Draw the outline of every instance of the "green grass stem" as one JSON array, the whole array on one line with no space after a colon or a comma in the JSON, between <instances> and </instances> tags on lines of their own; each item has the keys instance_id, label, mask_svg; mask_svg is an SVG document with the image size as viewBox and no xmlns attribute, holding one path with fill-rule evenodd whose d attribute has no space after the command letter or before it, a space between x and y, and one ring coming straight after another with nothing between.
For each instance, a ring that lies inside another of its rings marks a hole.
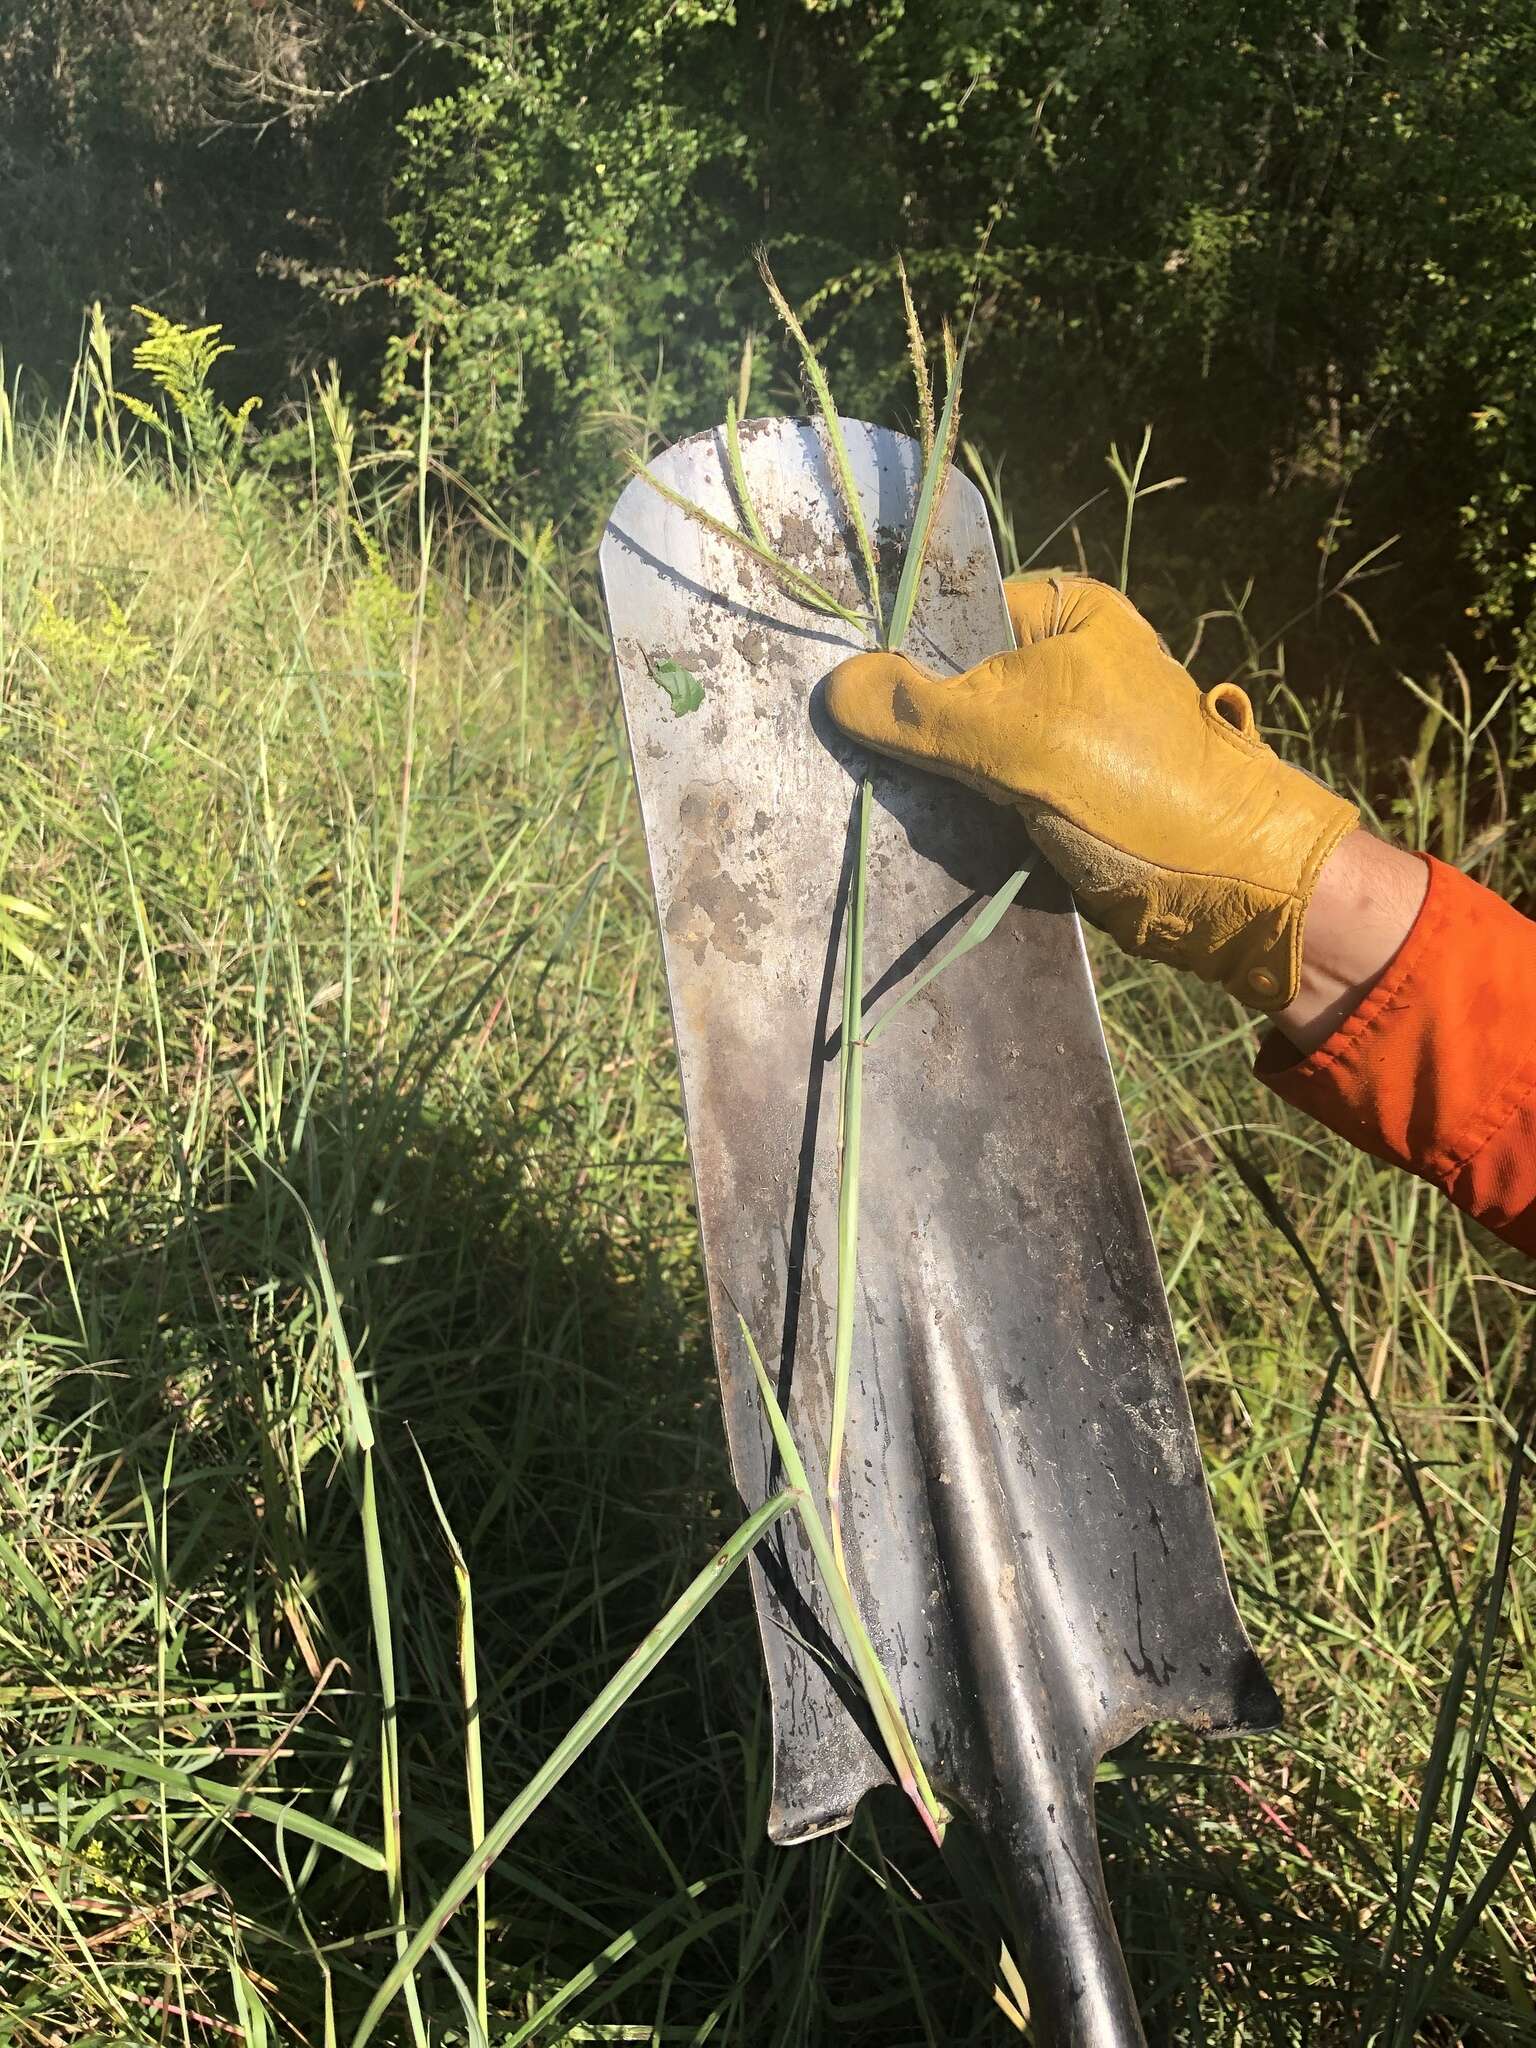
<instances>
[{"instance_id":1,"label":"green grass stem","mask_svg":"<svg viewBox=\"0 0 1536 2048\"><path fill-rule=\"evenodd\" d=\"M1152 426L1146 425L1141 443L1133 462L1128 466L1116 443L1112 442L1106 460L1120 488L1124 507L1118 569L1118 589L1128 592L1132 535L1137 507L1145 499L1164 491L1180 487L1187 479L1182 476L1169 477L1143 487L1142 479L1152 440ZM1074 521L1078 514L1069 515Z\"/></svg>"},{"instance_id":2,"label":"green grass stem","mask_svg":"<svg viewBox=\"0 0 1536 2048\"><path fill-rule=\"evenodd\" d=\"M503 1811L439 1897L372 1998L352 2039L351 2048L365 2048L394 1997L413 1983L415 1971L466 1898L476 1889L516 1834L687 1631L771 1527L798 1502L793 1486L780 1491L754 1511L666 1612L560 1742L520 1794Z\"/></svg>"},{"instance_id":3,"label":"green grass stem","mask_svg":"<svg viewBox=\"0 0 1536 2048\"><path fill-rule=\"evenodd\" d=\"M951 462L959 418L959 405L964 363L963 349L951 362L944 407L925 460L898 586L887 625L885 645L897 652L904 648L915 610L933 524Z\"/></svg>"},{"instance_id":4,"label":"green grass stem","mask_svg":"<svg viewBox=\"0 0 1536 2048\"><path fill-rule=\"evenodd\" d=\"M430 1501L449 1552L455 1587L457 1631L456 1646L463 1708L466 1796L471 1852L482 1847L487 1826L479 1683L472 1575L428 1464L418 1445L417 1452ZM472 2012L483 2037L489 2033L488 1946L485 1879L483 1875L474 1892L475 1936Z\"/></svg>"},{"instance_id":5,"label":"green grass stem","mask_svg":"<svg viewBox=\"0 0 1536 2048\"><path fill-rule=\"evenodd\" d=\"M359 1481L359 1506L368 1607L380 1696L379 1751L379 1787L388 1900L397 1955L404 1955L409 1941L402 1821L403 1800L394 1626L377 1491L375 1434L357 1369L327 1248L307 1207L303 1203L327 1333L332 1347ZM414 1969L404 1977L410 2030L417 2048L425 2048L426 2032Z\"/></svg>"},{"instance_id":6,"label":"green grass stem","mask_svg":"<svg viewBox=\"0 0 1536 2048\"><path fill-rule=\"evenodd\" d=\"M886 1007L863 1035L864 1049L872 1049L891 1022L923 991L959 960L989 937L1034 870L1034 862L1014 872L988 900L960 937L934 962L917 975Z\"/></svg>"},{"instance_id":7,"label":"green grass stem","mask_svg":"<svg viewBox=\"0 0 1536 2048\"><path fill-rule=\"evenodd\" d=\"M99 1743L41 1747L35 1752L34 1761L52 1761L71 1768L92 1768L173 1791L205 1812L209 1808L228 1822L245 1815L262 1821L284 1833L304 1839L369 1871L387 1873L390 1859L377 1847L296 1807L239 1785L231 1786L212 1779L204 1772L178 1769L145 1756Z\"/></svg>"},{"instance_id":8,"label":"green grass stem","mask_svg":"<svg viewBox=\"0 0 1536 2048\"><path fill-rule=\"evenodd\" d=\"M742 1318L738 1318L760 1395L800 1519L863 1692L879 1730L893 1774L936 1844L941 1846L947 1811L935 1796L895 1694L864 1623L845 1572L841 1568L815 1500L803 1460L752 1335Z\"/></svg>"},{"instance_id":9,"label":"green grass stem","mask_svg":"<svg viewBox=\"0 0 1536 2048\"><path fill-rule=\"evenodd\" d=\"M740 445L739 421L735 400L727 400L726 436L728 471L740 514L750 539L763 556L777 558L759 521L746 476Z\"/></svg>"}]
</instances>

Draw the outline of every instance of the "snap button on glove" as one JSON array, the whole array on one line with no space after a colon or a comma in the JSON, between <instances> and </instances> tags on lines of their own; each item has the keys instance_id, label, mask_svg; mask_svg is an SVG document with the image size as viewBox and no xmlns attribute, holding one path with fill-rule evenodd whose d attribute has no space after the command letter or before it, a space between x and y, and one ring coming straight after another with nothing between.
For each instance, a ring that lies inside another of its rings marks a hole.
<instances>
[{"instance_id":1,"label":"snap button on glove","mask_svg":"<svg viewBox=\"0 0 1536 2048\"><path fill-rule=\"evenodd\" d=\"M1247 694L1232 682L1202 692L1125 596L1088 578L1054 577L1006 587L1017 646L952 679L933 678L900 654L874 653L846 660L828 678L826 708L847 736L911 764L952 776L1021 811L1032 838L1070 886L1081 910L1128 951L1184 967L1262 1011L1280 1010L1296 995L1306 908L1325 860L1358 820L1357 808L1280 759L1258 735Z\"/></svg>"}]
</instances>

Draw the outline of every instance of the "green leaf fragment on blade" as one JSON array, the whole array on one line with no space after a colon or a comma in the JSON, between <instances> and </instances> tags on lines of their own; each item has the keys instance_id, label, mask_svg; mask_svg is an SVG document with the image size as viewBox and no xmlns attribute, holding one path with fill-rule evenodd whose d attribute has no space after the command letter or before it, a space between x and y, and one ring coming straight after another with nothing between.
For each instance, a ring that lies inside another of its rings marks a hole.
<instances>
[{"instance_id":1,"label":"green leaf fragment on blade","mask_svg":"<svg viewBox=\"0 0 1536 2048\"><path fill-rule=\"evenodd\" d=\"M666 659L652 664L653 677L670 701L675 716L682 717L698 709L704 701L704 687L699 677L676 660Z\"/></svg>"}]
</instances>

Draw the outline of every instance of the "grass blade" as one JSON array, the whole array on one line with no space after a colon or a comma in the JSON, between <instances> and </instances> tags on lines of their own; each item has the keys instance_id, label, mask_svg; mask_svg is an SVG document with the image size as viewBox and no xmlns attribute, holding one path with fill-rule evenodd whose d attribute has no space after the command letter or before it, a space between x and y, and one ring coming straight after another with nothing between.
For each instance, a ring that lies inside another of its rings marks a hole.
<instances>
[{"instance_id":1,"label":"grass blade","mask_svg":"<svg viewBox=\"0 0 1536 2048\"><path fill-rule=\"evenodd\" d=\"M284 1802L157 1763L153 1760L104 1747L87 1745L71 1747L40 1747L27 1752L35 1760L89 1766L145 1780L189 1799L206 1801L232 1818L247 1814L328 1849L369 1870L383 1873L388 1861L379 1849Z\"/></svg>"},{"instance_id":2,"label":"grass blade","mask_svg":"<svg viewBox=\"0 0 1536 2048\"><path fill-rule=\"evenodd\" d=\"M758 518L747 482L740 448L739 419L735 400L727 400L726 436L729 476L741 516L751 539L763 554L772 555L773 551Z\"/></svg>"},{"instance_id":3,"label":"grass blade","mask_svg":"<svg viewBox=\"0 0 1536 2048\"><path fill-rule=\"evenodd\" d=\"M265 2006L257 1989L236 1958L232 1957L229 1964L233 2002L247 2048L267 2048L271 2037L267 2026Z\"/></svg>"},{"instance_id":4,"label":"grass blade","mask_svg":"<svg viewBox=\"0 0 1536 2048\"><path fill-rule=\"evenodd\" d=\"M934 517L949 468L957 428L964 353L963 349L955 358L949 377L944 408L925 465L897 592L887 625L885 646L900 652L910 629Z\"/></svg>"},{"instance_id":5,"label":"grass blade","mask_svg":"<svg viewBox=\"0 0 1536 2048\"><path fill-rule=\"evenodd\" d=\"M832 1549L839 1574L851 1597L842 1540L840 1494L856 1302L864 1044L862 1026L863 942L864 936L871 783L866 777L859 786L857 829L845 940L840 1080L837 1284L833 1369L833 1389L827 1460L827 1500Z\"/></svg>"},{"instance_id":6,"label":"grass blade","mask_svg":"<svg viewBox=\"0 0 1536 2048\"><path fill-rule=\"evenodd\" d=\"M1014 523L1002 498L1000 488L1001 462L990 473L976 444L967 440L960 444L966 462L986 498L1002 548L1005 580L1022 577L1060 534L1070 528L1083 514L1109 495L1111 487L1103 487L1076 506L1050 529L1025 558L1018 555Z\"/></svg>"},{"instance_id":7,"label":"grass blade","mask_svg":"<svg viewBox=\"0 0 1536 2048\"><path fill-rule=\"evenodd\" d=\"M1418 1465L1405 1439L1371 1386L1323 1274L1256 1161L1231 1144L1223 1143L1222 1151L1257 1204L1297 1257L1337 1346L1344 1357L1367 1412L1413 1503L1446 1605L1460 1628L1463 1624L1461 1603L1418 1472Z\"/></svg>"},{"instance_id":8,"label":"grass blade","mask_svg":"<svg viewBox=\"0 0 1536 2048\"><path fill-rule=\"evenodd\" d=\"M880 614L880 585L875 547L853 472L835 401L818 357L802 325L774 278L765 250L759 252L759 270L778 313L798 347L827 435L834 475L847 512L863 566L871 605L877 619Z\"/></svg>"},{"instance_id":9,"label":"grass blade","mask_svg":"<svg viewBox=\"0 0 1536 2048\"><path fill-rule=\"evenodd\" d=\"M827 1530L818 1512L802 1458L748 1326L738 1314L738 1320L783 1467L791 1482L790 1492L870 1708L887 1749L888 1759L899 1784L913 1803L935 1843L942 1846L942 1829L948 1814L934 1794L897 1701L844 1576L840 1574Z\"/></svg>"},{"instance_id":10,"label":"grass blade","mask_svg":"<svg viewBox=\"0 0 1536 2048\"><path fill-rule=\"evenodd\" d=\"M1420 2009L1429 2012L1446 1987L1453 1964L1473 1934L1502 1882L1536 1828L1536 1793L1532 1793L1515 1817L1502 1843L1491 1859L1449 1934L1438 1957Z\"/></svg>"},{"instance_id":11,"label":"grass blade","mask_svg":"<svg viewBox=\"0 0 1536 2048\"><path fill-rule=\"evenodd\" d=\"M1141 481L1152 437L1151 425L1147 425L1132 469L1128 471L1117 444L1112 442L1107 462L1121 487L1125 503L1125 509L1119 570L1118 588L1124 593L1128 589L1130 552L1136 502L1141 493Z\"/></svg>"},{"instance_id":12,"label":"grass blade","mask_svg":"<svg viewBox=\"0 0 1536 2048\"><path fill-rule=\"evenodd\" d=\"M457 1644L464 1714L466 1791L471 1850L479 1849L485 1834L485 1799L477 1656L472 1582L464 1554L444 1507L426 1457L416 1445L431 1504L449 1549L457 1600ZM489 2034L485 1880L475 1887L475 1965L474 2012L482 2037Z\"/></svg>"},{"instance_id":13,"label":"grass blade","mask_svg":"<svg viewBox=\"0 0 1536 2048\"><path fill-rule=\"evenodd\" d=\"M384 1556L376 1486L375 1455L371 1448L361 1451L361 1512L367 1593L381 1701L379 1779L390 1908L397 1951L402 1957L409 1943L402 1824L403 1798L399 1736L398 1698L389 1581ZM413 1970L406 1978L406 1993L413 2036L421 2048L425 2048L426 2036Z\"/></svg>"},{"instance_id":14,"label":"grass blade","mask_svg":"<svg viewBox=\"0 0 1536 2048\"><path fill-rule=\"evenodd\" d=\"M330 1336L341 1390L345 1442L357 1461L360 1477L360 1512L367 1592L381 1703L380 1752L380 1789L384 1834L384 1867L398 1953L404 1950L407 1938L397 1697L392 1618L374 1471L375 1438L365 1395L362 1389L325 1243L307 1205L287 1181L274 1171L274 1177L290 1193L304 1218L317 1272L325 1328ZM424 2048L426 2036L414 1973L406 1989L413 2039Z\"/></svg>"},{"instance_id":15,"label":"grass blade","mask_svg":"<svg viewBox=\"0 0 1536 2048\"><path fill-rule=\"evenodd\" d=\"M374 1432L360 1383L325 1244L307 1207L303 1209L319 1277L326 1324L333 1346L360 1474L360 1512L367 1594L381 1705L379 1773L388 1895L397 1953L402 1958L409 1944L402 1825L403 1794L399 1742L398 1697L391 1602L376 1488ZM425 2048L426 2034L413 1968L405 1979L411 2032L418 2048Z\"/></svg>"},{"instance_id":16,"label":"grass blade","mask_svg":"<svg viewBox=\"0 0 1536 2048\"><path fill-rule=\"evenodd\" d=\"M1517 1535L1521 1491L1530 1423L1519 1432L1509 1470L1492 1575L1485 1594L1480 1640L1475 1656L1471 1647L1474 1619L1470 1614L1459 1647L1458 1667L1471 1678L1473 1694L1459 1779L1452 1818L1434 1898L1409 1971L1404 2012L1400 2015L1398 2038L1424 2014L1424 1979L1441 1980L1460 1946L1454 1931L1441 1956L1433 1953L1456 1874L1494 1721L1500 1660L1500 1629ZM1459 1711L1453 1713L1451 1738L1458 1734ZM1517 1837L1525 1824L1517 1821Z\"/></svg>"},{"instance_id":17,"label":"grass blade","mask_svg":"<svg viewBox=\"0 0 1536 2048\"><path fill-rule=\"evenodd\" d=\"M592 1988L610 1966L631 1954L655 1928L680 1910L679 1898L667 1899L640 1920L604 1944L597 1954L558 1987L498 2048L523 2048L580 1996ZM681 1899L691 1905L708 1890L710 1880L704 1879L683 1886ZM727 1917L734 1915L738 1908L726 1908Z\"/></svg>"},{"instance_id":18,"label":"grass blade","mask_svg":"<svg viewBox=\"0 0 1536 2048\"><path fill-rule=\"evenodd\" d=\"M913 999L964 955L980 944L991 934L1034 870L1036 863L1032 862L1013 873L995 893L957 941L935 962L929 966L886 1008L864 1036L865 1049L872 1048L889 1024Z\"/></svg>"},{"instance_id":19,"label":"grass blade","mask_svg":"<svg viewBox=\"0 0 1536 2048\"><path fill-rule=\"evenodd\" d=\"M464 1861L374 1995L352 2039L351 2048L364 2048L396 1994L407 1984L456 1911L479 1884L506 1846L675 1644L750 1553L758 1540L797 1501L793 1487L781 1490L748 1518L685 1590L563 1738L537 1773L495 1821L478 1849Z\"/></svg>"},{"instance_id":20,"label":"grass blade","mask_svg":"<svg viewBox=\"0 0 1536 2048\"><path fill-rule=\"evenodd\" d=\"M925 466L931 456L935 438L935 421L932 384L927 357L927 349L904 261L898 253L896 264L901 287L909 350L916 388L920 437Z\"/></svg>"},{"instance_id":21,"label":"grass blade","mask_svg":"<svg viewBox=\"0 0 1536 2048\"><path fill-rule=\"evenodd\" d=\"M465 2021L466 2031L466 2048L489 2048L488 2037L484 2021L478 2012L469 1986L447 1952L438 1944L434 1944L431 1951L433 1959L441 1968L457 1998Z\"/></svg>"},{"instance_id":22,"label":"grass blade","mask_svg":"<svg viewBox=\"0 0 1536 2048\"><path fill-rule=\"evenodd\" d=\"M872 623L870 616L844 605L813 579L703 508L666 484L637 457L630 456L630 467L664 498L712 532L765 565L778 577L792 595L811 607L867 631Z\"/></svg>"}]
</instances>

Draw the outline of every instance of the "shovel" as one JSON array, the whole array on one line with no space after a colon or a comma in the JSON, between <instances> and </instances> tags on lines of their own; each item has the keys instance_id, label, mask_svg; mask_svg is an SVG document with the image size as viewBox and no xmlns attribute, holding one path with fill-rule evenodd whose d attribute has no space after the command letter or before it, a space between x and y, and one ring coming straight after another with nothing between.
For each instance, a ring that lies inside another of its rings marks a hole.
<instances>
[{"instance_id":1,"label":"shovel","mask_svg":"<svg viewBox=\"0 0 1536 2048\"><path fill-rule=\"evenodd\" d=\"M1172 1330L1070 895L1042 862L991 934L919 991L866 1056L857 1327L842 1485L842 1527L857 1602L936 1792L978 1829L998 1870L1038 2043L1130 2048L1144 2040L1102 1877L1093 1810L1094 1770L1107 1751L1158 1720L1229 1735L1275 1725L1280 1707L1236 1614L1219 1549ZM771 571L636 477L616 504L599 556L662 935L732 1468L743 1499L757 1504L782 1481L737 1316L754 1333L817 1490L824 1487L836 1294L839 977L859 779L871 777L865 1008L875 1020L1033 854L1020 822L976 793L865 755L838 735L821 707L824 676L866 639L790 595ZM892 1780L799 1525L790 1517L753 1553L753 1587L773 1710L772 1840L794 1844L846 1825L863 1794ZM742 465L772 548L855 609L868 609L820 426L768 419L742 427ZM980 493L951 473L936 517L907 652L935 673L954 673L1012 643L1001 580ZM855 481L894 584L921 474L921 449L908 437L845 421ZM723 429L675 445L651 465L671 490L738 528Z\"/></svg>"}]
</instances>

